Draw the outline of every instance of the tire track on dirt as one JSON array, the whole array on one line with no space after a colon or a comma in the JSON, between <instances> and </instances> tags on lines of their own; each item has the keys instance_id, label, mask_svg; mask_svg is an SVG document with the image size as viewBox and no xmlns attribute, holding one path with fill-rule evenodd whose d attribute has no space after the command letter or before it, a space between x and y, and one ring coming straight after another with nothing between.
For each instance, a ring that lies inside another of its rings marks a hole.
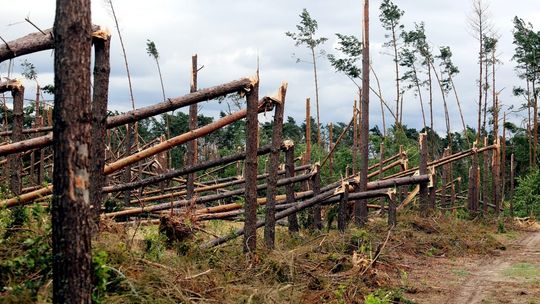
<instances>
[{"instance_id":1,"label":"tire track on dirt","mask_svg":"<svg viewBox=\"0 0 540 304\"><path fill-rule=\"evenodd\" d=\"M540 231L531 233L498 257L487 263L478 265L476 268L471 270L471 277L463 283L461 287L455 294L450 296L447 303L463 304L488 303L494 303L491 301L500 301L497 303L522 303L520 299L509 299L504 299L503 294L516 295L528 295L526 289L527 281L514 278L504 274L505 270L509 269L517 263L530 263L538 265L540 261Z\"/></svg>"}]
</instances>

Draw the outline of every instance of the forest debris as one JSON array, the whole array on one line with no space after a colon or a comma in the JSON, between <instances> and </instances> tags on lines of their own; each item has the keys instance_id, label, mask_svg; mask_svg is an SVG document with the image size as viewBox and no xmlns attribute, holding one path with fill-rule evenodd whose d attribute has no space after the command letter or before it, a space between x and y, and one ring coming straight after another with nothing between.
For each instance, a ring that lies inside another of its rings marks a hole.
<instances>
[{"instance_id":1,"label":"forest debris","mask_svg":"<svg viewBox=\"0 0 540 304\"><path fill-rule=\"evenodd\" d=\"M198 228L198 223L194 215L186 214L181 217L179 216L162 216L160 219L159 232L167 237L167 240L169 244L176 242L182 242L192 238L195 232L199 230Z\"/></svg>"}]
</instances>

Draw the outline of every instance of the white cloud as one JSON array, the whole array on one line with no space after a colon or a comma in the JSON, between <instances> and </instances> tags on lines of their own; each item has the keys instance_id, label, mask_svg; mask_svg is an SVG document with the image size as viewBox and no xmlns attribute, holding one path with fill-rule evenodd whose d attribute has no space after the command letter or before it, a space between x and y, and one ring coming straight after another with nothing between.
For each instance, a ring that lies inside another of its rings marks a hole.
<instances>
[{"instance_id":1,"label":"white cloud","mask_svg":"<svg viewBox=\"0 0 540 304\"><path fill-rule=\"evenodd\" d=\"M362 1L345 0L331 1L298 0L254 1L243 0L225 1L191 0L153 2L116 0L115 5L128 55L132 75L137 106L149 105L162 99L155 63L145 52L146 39L152 39L158 47L167 96L174 97L188 92L192 53L199 53L199 63L206 66L200 73L199 87L211 86L254 74L258 55L261 69L261 94L273 94L281 81L289 81L286 113L300 122L304 120L304 104L306 96L314 99L313 75L309 64L297 64L290 54L309 55L306 49L295 48L292 40L283 34L287 31L294 31L299 20L298 16L304 6L318 22L320 34L330 39L323 47L330 53L335 45L335 33L360 34ZM409 30L415 22L425 21L428 38L436 51L440 45L449 45L454 53L454 61L461 71L455 78L468 125L476 126L476 113L477 43L470 33L466 22L472 8L469 0L444 0L432 1L410 0L394 0L405 12L403 22ZM514 73L512 34L512 18L516 15L532 23L540 31L540 2L535 0L509 1L494 0L489 2L493 23L500 36L500 55L504 63L497 68L498 88L503 89L500 100L507 106L522 103L510 93L513 86L520 84ZM321 58L319 67L321 122L348 121L356 89L349 79L336 73ZM3 38L9 41L36 30L23 19L28 16L41 28L50 28L54 21L54 0L19 0L13 5L3 7L0 13L0 31ZM110 108L127 111L128 93L122 54L110 12L104 0L96 0L92 4L94 22L109 27L113 33ZM371 1L371 51L373 66L378 74L385 99L393 109L394 83L393 60L382 47L385 33L378 20L378 1ZM52 83L52 57L50 52L28 56L40 73L39 79L43 84ZM411 127L422 126L419 103L411 92L405 96L404 123ZM448 104L452 117L452 129L461 130L461 124L453 96L449 96ZM379 101L372 95L371 122L381 125ZM434 95L435 115L443 117L440 94L435 87ZM203 114L216 114L226 106L210 104L204 106ZM444 131L444 119L436 119L437 131ZM6 74L6 64L0 67L1 76ZM387 113L387 122L392 121ZM33 94L30 87L27 94Z\"/></svg>"}]
</instances>

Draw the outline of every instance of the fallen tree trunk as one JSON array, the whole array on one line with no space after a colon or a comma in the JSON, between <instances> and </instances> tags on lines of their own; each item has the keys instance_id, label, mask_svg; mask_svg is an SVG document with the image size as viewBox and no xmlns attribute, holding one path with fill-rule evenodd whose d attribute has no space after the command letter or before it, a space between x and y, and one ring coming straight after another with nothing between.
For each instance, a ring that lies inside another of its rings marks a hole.
<instances>
[{"instance_id":1,"label":"fallen tree trunk","mask_svg":"<svg viewBox=\"0 0 540 304\"><path fill-rule=\"evenodd\" d=\"M334 191L330 190L329 191L323 192L316 196L312 198L275 214L276 221L303 210L331 197L336 195ZM244 234L244 229L239 229L226 236L212 240L206 243L201 246L202 248L207 249L224 243L235 238ZM378 190L354 193L357 200L358 199L365 199L383 196L389 193L387 189ZM265 221L258 221L256 224L256 228L264 227Z\"/></svg>"},{"instance_id":2,"label":"fallen tree trunk","mask_svg":"<svg viewBox=\"0 0 540 304\"><path fill-rule=\"evenodd\" d=\"M190 132L179 135L161 143L119 160L111 164L105 165L104 174L108 175L136 162L167 150L191 140L204 136L231 123L246 117L247 110L244 109ZM36 198L52 193L52 185L48 186L48 187L16 197L11 198L6 200L0 201L0 207L8 207L27 204ZM258 112L270 111L274 101L268 97L264 97L258 104Z\"/></svg>"},{"instance_id":3,"label":"fallen tree trunk","mask_svg":"<svg viewBox=\"0 0 540 304\"><path fill-rule=\"evenodd\" d=\"M51 132L53 128L51 126L48 126L44 127L34 128L24 129L22 130L22 134L35 134L40 133ZM12 132L13 131L2 131L4 132L0 132L0 137L4 137L11 136Z\"/></svg>"},{"instance_id":4,"label":"fallen tree trunk","mask_svg":"<svg viewBox=\"0 0 540 304\"><path fill-rule=\"evenodd\" d=\"M196 92L155 104L154 105L134 110L118 115L107 118L107 128L109 129L150 117L180 108L222 96L239 91L248 89L254 81L250 78L243 78L228 83L200 90ZM52 144L52 133L50 134L19 142L21 144L9 144L0 147L0 156L2 156L35 148L41 148Z\"/></svg>"},{"instance_id":5,"label":"fallen tree trunk","mask_svg":"<svg viewBox=\"0 0 540 304\"><path fill-rule=\"evenodd\" d=\"M245 193L245 189L237 189L229 192L211 195L200 197L191 200L182 200L174 202L166 203L159 204L146 207L136 208L103 214L102 217L109 218L120 216L133 215L150 212L162 210L170 209L182 206L186 206L194 201L195 204L201 204L238 195L241 195ZM311 173L306 175L301 175L290 178L281 179L278 181L277 186L282 186L291 183L295 183L309 179L312 175ZM267 184L261 184L256 187L257 191L267 188Z\"/></svg>"}]
</instances>

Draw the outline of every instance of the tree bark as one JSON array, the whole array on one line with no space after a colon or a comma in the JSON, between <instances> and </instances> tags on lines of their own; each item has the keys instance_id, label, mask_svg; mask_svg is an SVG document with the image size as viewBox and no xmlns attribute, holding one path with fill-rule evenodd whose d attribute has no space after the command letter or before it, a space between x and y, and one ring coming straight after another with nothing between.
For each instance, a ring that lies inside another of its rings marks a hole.
<instances>
[{"instance_id":1,"label":"tree bark","mask_svg":"<svg viewBox=\"0 0 540 304\"><path fill-rule=\"evenodd\" d=\"M197 158L197 139L190 141L187 145L187 166L194 166L196 162ZM197 91L197 73L198 71L197 54L192 56L192 68L191 79L190 92L193 93ZM197 103L189 106L189 130L192 131L197 128L197 123L198 107ZM188 175L187 178L186 191L187 189L186 197L188 200L192 198L194 189L194 183L196 175L195 172Z\"/></svg>"},{"instance_id":2,"label":"tree bark","mask_svg":"<svg viewBox=\"0 0 540 304\"><path fill-rule=\"evenodd\" d=\"M94 50L95 54L94 71L94 83L92 109L92 125L90 149L90 158L91 162L90 175L90 180L94 182L90 184L90 201L92 205L92 215L96 223L99 223L99 215L103 196L102 189L105 184L106 177L103 173L105 162L105 148L107 109L108 97L108 90L110 71L110 35L101 39L94 39Z\"/></svg>"},{"instance_id":3,"label":"tree bark","mask_svg":"<svg viewBox=\"0 0 540 304\"><path fill-rule=\"evenodd\" d=\"M341 197L339 205L338 218L338 230L341 232L345 232L347 225L347 209L349 201L349 185L346 181L343 185L344 189L344 191Z\"/></svg>"},{"instance_id":4,"label":"tree bark","mask_svg":"<svg viewBox=\"0 0 540 304\"><path fill-rule=\"evenodd\" d=\"M89 199L89 184L94 181L89 180L91 123L90 66L92 36L90 10L91 12L90 0L57 0L54 28L55 105L54 110L55 125L53 131L54 166L53 181L55 185L51 211L52 217L53 283L53 303L91 303L92 284L91 279L91 232L89 222L91 207Z\"/></svg>"},{"instance_id":5,"label":"tree bark","mask_svg":"<svg viewBox=\"0 0 540 304\"><path fill-rule=\"evenodd\" d=\"M320 184L320 166L316 165L315 166L315 170L314 174L311 179L311 186L313 193L314 196L317 196L320 192L321 185ZM313 228L320 230L322 229L322 224L321 205L319 204L314 204L313 209L312 207L313 219Z\"/></svg>"},{"instance_id":6,"label":"tree bark","mask_svg":"<svg viewBox=\"0 0 540 304\"><path fill-rule=\"evenodd\" d=\"M245 253L254 254L256 250L257 238L256 231L257 213L256 215L257 203L257 191L256 187L257 165L258 127L258 107L257 103L259 91L259 83L257 79L252 88L247 95L246 132L246 144L245 177L246 181L245 188L245 219L244 228L246 232L244 237L243 248Z\"/></svg>"},{"instance_id":7,"label":"tree bark","mask_svg":"<svg viewBox=\"0 0 540 304\"><path fill-rule=\"evenodd\" d=\"M12 87L11 91L13 99L13 117L12 142L20 142L23 138L23 122L24 118L23 114L24 100L24 88L21 83L18 82ZM8 156L8 161L10 168L10 189L13 195L18 196L21 192L22 187L21 182L21 176L22 160L20 154L16 154Z\"/></svg>"},{"instance_id":8,"label":"tree bark","mask_svg":"<svg viewBox=\"0 0 540 304\"><path fill-rule=\"evenodd\" d=\"M294 145L291 145L286 149L285 154L286 162L285 166L286 174L286 178L290 178L294 177L295 173L294 166ZM288 228L290 233L296 233L299 231L299 227L298 220L296 214L292 214L288 216L288 221L289 225ZM286 198L287 204L294 203L295 199L294 190L294 185L289 183L286 187Z\"/></svg>"},{"instance_id":9,"label":"tree bark","mask_svg":"<svg viewBox=\"0 0 540 304\"><path fill-rule=\"evenodd\" d=\"M268 166L267 193L266 195L267 199L265 216L266 220L264 235L265 242L267 249L274 249L275 245L275 204L277 189L276 190L279 167L279 154L282 141L283 125L283 121L287 84L285 83L280 87L277 99L279 100L275 105L275 111L273 124L272 143L272 149L269 157Z\"/></svg>"},{"instance_id":10,"label":"tree bark","mask_svg":"<svg viewBox=\"0 0 540 304\"><path fill-rule=\"evenodd\" d=\"M370 58L369 17L369 0L364 0L364 11L363 30L364 36L362 56L362 89L361 111L360 158L360 175L359 192L363 192L367 191L369 159L369 98L370 76L369 62ZM354 210L355 214L355 224L360 227L366 225L368 214L367 201L363 200L359 200L355 204Z\"/></svg>"},{"instance_id":11,"label":"tree bark","mask_svg":"<svg viewBox=\"0 0 540 304\"><path fill-rule=\"evenodd\" d=\"M478 159L477 153L474 153L469 171L469 175L468 198L468 208L471 214L475 214L478 210L479 188L479 175L478 177L479 172Z\"/></svg>"},{"instance_id":12,"label":"tree bark","mask_svg":"<svg viewBox=\"0 0 540 304\"><path fill-rule=\"evenodd\" d=\"M420 152L419 173L421 175L427 174L427 167L428 149L426 140L427 138L427 134L422 132L419 136L419 148ZM421 214L426 218L429 213L429 204L428 191L428 187L427 183L422 183L424 184L420 184L420 188L419 192L420 196L420 202Z\"/></svg>"},{"instance_id":13,"label":"tree bark","mask_svg":"<svg viewBox=\"0 0 540 304\"><path fill-rule=\"evenodd\" d=\"M305 201L299 203L291 207L280 212L276 213L276 221L297 212L310 207L328 198L336 195L333 189L325 192L321 192L319 195ZM245 233L245 229L239 229L228 235L224 237L215 239L208 242L202 245L201 247L207 249L224 243L241 235ZM365 199L383 196L389 194L389 190L384 189L382 190L377 190L362 192L354 193L355 199L359 199L363 200ZM260 221L256 223L256 228L264 227L264 221Z\"/></svg>"},{"instance_id":14,"label":"tree bark","mask_svg":"<svg viewBox=\"0 0 540 304\"><path fill-rule=\"evenodd\" d=\"M111 129L125 124L138 121L150 117L183 107L212 99L229 94L248 89L251 85L253 80L249 78L244 78L221 85L199 90L197 92L175 98L149 106L126 112L126 113L107 118L107 129ZM0 146L0 156L4 156L13 153L25 151L31 149L44 147L52 144L52 134L46 135L12 144Z\"/></svg>"}]
</instances>

